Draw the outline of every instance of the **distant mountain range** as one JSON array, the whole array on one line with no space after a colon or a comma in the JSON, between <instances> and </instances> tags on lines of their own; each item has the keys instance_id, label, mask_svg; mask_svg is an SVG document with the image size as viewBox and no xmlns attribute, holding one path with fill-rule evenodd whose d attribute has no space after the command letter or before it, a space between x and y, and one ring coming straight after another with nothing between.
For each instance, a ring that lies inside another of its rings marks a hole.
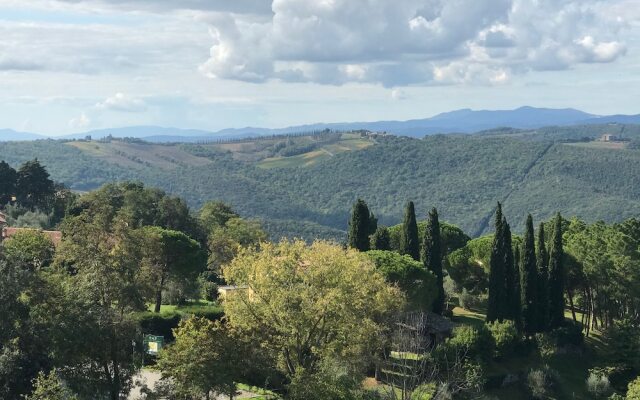
<instances>
[{"instance_id":1,"label":"distant mountain range","mask_svg":"<svg viewBox=\"0 0 640 400\"><path fill-rule=\"evenodd\" d=\"M87 132L55 137L55 139L80 139L90 136L95 140L111 135L118 138L129 137L142 139L153 142L195 142L209 140L263 136L330 129L335 130L354 130L363 129L415 137L439 133L470 133L502 127L525 129L534 129L546 126L559 126L601 124L609 123L640 124L640 115L618 115L600 116L573 109L558 109L538 108L525 106L514 110L478 110L464 109L440 114L429 118L403 121L350 122L340 123L320 123L273 129L252 127L224 129L216 132L202 130L171 128L152 126L139 126L94 130ZM47 136L34 133L19 132L8 129L0 130L0 141L32 140L49 138Z\"/></svg>"}]
</instances>

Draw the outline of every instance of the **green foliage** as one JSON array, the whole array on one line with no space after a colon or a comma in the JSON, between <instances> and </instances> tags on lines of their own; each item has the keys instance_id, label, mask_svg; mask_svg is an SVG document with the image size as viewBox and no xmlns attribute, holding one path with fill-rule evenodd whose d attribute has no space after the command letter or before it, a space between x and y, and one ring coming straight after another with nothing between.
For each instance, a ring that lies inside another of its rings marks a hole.
<instances>
[{"instance_id":1,"label":"green foliage","mask_svg":"<svg viewBox=\"0 0 640 400\"><path fill-rule=\"evenodd\" d=\"M598 371L591 371L586 381L587 389L594 397L594 399L604 398L611 390L611 386L608 375Z\"/></svg>"},{"instance_id":2,"label":"green foliage","mask_svg":"<svg viewBox=\"0 0 640 400\"><path fill-rule=\"evenodd\" d=\"M10 165L4 161L0 161L0 205L4 205L10 202L12 197L16 194L17 173Z\"/></svg>"},{"instance_id":3,"label":"green foliage","mask_svg":"<svg viewBox=\"0 0 640 400\"><path fill-rule=\"evenodd\" d=\"M400 242L400 253L408 255L415 260L420 260L420 246L414 204L413 202L409 201L406 206L403 224L402 227L402 234Z\"/></svg>"},{"instance_id":4,"label":"green foliage","mask_svg":"<svg viewBox=\"0 0 640 400\"><path fill-rule=\"evenodd\" d=\"M527 385L530 391L531 395L534 399L545 399L551 394L554 384L554 372L550 370L546 365L544 369L534 369L530 370L527 376Z\"/></svg>"},{"instance_id":5,"label":"green foliage","mask_svg":"<svg viewBox=\"0 0 640 400\"><path fill-rule=\"evenodd\" d=\"M191 283L195 281L198 275L206 268L206 255L201 249L199 243L192 239L182 232L165 229L156 226L140 228L136 233L142 246L142 265L149 277L155 290L155 312L160 312L163 291L171 284L177 286L182 292Z\"/></svg>"},{"instance_id":6,"label":"green foliage","mask_svg":"<svg viewBox=\"0 0 640 400\"><path fill-rule=\"evenodd\" d=\"M34 381L34 388L30 395L24 397L24 400L78 400L77 396L70 391L61 380L56 370L55 369L46 374L42 372L40 372Z\"/></svg>"},{"instance_id":7,"label":"green foliage","mask_svg":"<svg viewBox=\"0 0 640 400\"><path fill-rule=\"evenodd\" d=\"M498 320L503 320L507 315L507 297L506 278L507 270L505 249L506 225L502 212L502 205L498 203L495 215L495 229L489 262L489 294L487 312L487 321L492 322Z\"/></svg>"},{"instance_id":8,"label":"green foliage","mask_svg":"<svg viewBox=\"0 0 640 400\"><path fill-rule=\"evenodd\" d=\"M95 141L79 148L77 142L44 141L3 143L0 156L15 168L36 156L46 166L53 179L77 190L93 189L112 181L135 180L164 189L184 198L191 206L198 207L211 198L233 205L239 213L250 218L264 218L263 224L275 239L283 236L310 239L318 236L344 241L349 211L345 206L353 201L353 192L365 198L383 224L394 225L402 221L402 210L397 199L421 199L416 205L418 210L437 205L441 217L454 216L460 227L475 237L488 232L487 218L497 200L510 191L508 220L518 222L511 226L514 232L523 230L524 225L520 218L535 209L537 219L551 218L558 209L569 215L578 215L589 220L619 221L640 214L640 187L634 183L640 163L640 152L629 150L606 150L571 146L550 142L558 132L569 128L557 128L553 132L541 131L527 136L505 137L440 135L427 137L422 140L391 136L376 138L377 143L362 150L341 153L303 168L263 170L250 161L240 160L216 145L183 144L162 146L176 161L189 152L196 162L163 163L159 165L143 163L152 160L153 145L114 143L107 145L146 159L141 162L108 158L94 151ZM578 135L592 129L602 132L607 126L571 128ZM194 157L195 148L215 149ZM533 141L534 136L547 139Z\"/></svg>"},{"instance_id":9,"label":"green foliage","mask_svg":"<svg viewBox=\"0 0 640 400\"><path fill-rule=\"evenodd\" d=\"M425 268L433 274L436 278L436 297L431 310L440 315L445 309L445 296L443 283L444 275L442 263L443 258L442 251L442 245L440 235L441 231L437 211L434 207L429 213L429 217L422 247L422 260Z\"/></svg>"},{"instance_id":10,"label":"green foliage","mask_svg":"<svg viewBox=\"0 0 640 400\"><path fill-rule=\"evenodd\" d=\"M489 360L494 355L495 343L492 334L487 325L484 324L477 327L466 325L462 325L454 328L453 334L438 351L445 353L450 360L456 360L456 355L465 359L475 360L485 362Z\"/></svg>"},{"instance_id":11,"label":"green foliage","mask_svg":"<svg viewBox=\"0 0 640 400\"><path fill-rule=\"evenodd\" d=\"M478 293L486 291L488 287L488 282L490 258L492 247L493 236L486 236L471 240L462 248L454 251L446 257L446 268L449 275L458 287L463 288L472 293Z\"/></svg>"},{"instance_id":12,"label":"green foliage","mask_svg":"<svg viewBox=\"0 0 640 400\"><path fill-rule=\"evenodd\" d=\"M555 217L555 224L552 236L551 245L549 253L549 272L548 287L549 301L548 305L549 321L549 327L554 328L561 326L564 321L564 312L565 304L564 300L565 286L564 282L565 278L563 242L562 221L560 214Z\"/></svg>"},{"instance_id":13,"label":"green foliage","mask_svg":"<svg viewBox=\"0 0 640 400\"><path fill-rule=\"evenodd\" d=\"M611 359L615 362L621 363L640 371L640 332L638 324L628 319L625 319L618 322L606 332L610 344L609 353Z\"/></svg>"},{"instance_id":14,"label":"green foliage","mask_svg":"<svg viewBox=\"0 0 640 400\"><path fill-rule=\"evenodd\" d=\"M209 232L216 228L224 227L230 219L241 217L228 205L219 201L207 201L201 208L199 212L199 218L204 229Z\"/></svg>"},{"instance_id":15,"label":"green foliage","mask_svg":"<svg viewBox=\"0 0 640 400\"><path fill-rule=\"evenodd\" d=\"M638 377L631 382L629 383L627 392L626 397L627 400L640 400L640 377Z\"/></svg>"},{"instance_id":16,"label":"green foliage","mask_svg":"<svg viewBox=\"0 0 640 400\"><path fill-rule=\"evenodd\" d=\"M7 262L13 265L22 268L34 270L48 267L53 259L55 250L53 242L44 234L36 230L22 230L14 234L14 235L2 242L2 248Z\"/></svg>"},{"instance_id":17,"label":"green foliage","mask_svg":"<svg viewBox=\"0 0 640 400\"><path fill-rule=\"evenodd\" d=\"M385 329L384 321L404 306L404 300L400 290L387 284L367 255L351 249L347 250L335 245L323 242L315 242L309 246L301 241L262 245L260 251L245 249L224 268L224 277L230 284L250 287L226 297L223 304L227 318L232 327L253 340L253 344L278 362L270 368L281 371L291 380L303 373L315 374L327 360L341 360L348 365L350 370L361 371L368 366L372 356L381 348L381 336Z\"/></svg>"},{"instance_id":18,"label":"green foliage","mask_svg":"<svg viewBox=\"0 0 640 400\"><path fill-rule=\"evenodd\" d=\"M530 214L527 218L525 234L521 256L520 271L520 279L523 329L528 334L533 334L538 330L537 323L537 295L538 291L537 287L538 273L537 273L534 237L533 222Z\"/></svg>"},{"instance_id":19,"label":"green foliage","mask_svg":"<svg viewBox=\"0 0 640 400\"><path fill-rule=\"evenodd\" d=\"M520 342L520 335L517 329L515 322L507 320L502 322L497 321L487 324L495 343L495 356L498 358L503 358L511 356Z\"/></svg>"},{"instance_id":20,"label":"green foliage","mask_svg":"<svg viewBox=\"0 0 640 400\"><path fill-rule=\"evenodd\" d=\"M371 237L371 246L370 246L372 250L381 250L386 251L391 250L391 246L389 229L385 226L379 226Z\"/></svg>"},{"instance_id":21,"label":"green foliage","mask_svg":"<svg viewBox=\"0 0 640 400\"><path fill-rule=\"evenodd\" d=\"M362 251L367 251L370 247L370 242L369 235L373 233L371 229L372 227L372 221L370 221L370 212L366 203L362 199L358 199L353 206L349 222L348 237L348 243L349 247Z\"/></svg>"},{"instance_id":22,"label":"green foliage","mask_svg":"<svg viewBox=\"0 0 640 400\"><path fill-rule=\"evenodd\" d=\"M216 282L222 282L222 267L230 262L239 252L242 248L257 247L267 239L267 235L262 229L260 224L256 221L243 219L238 217L228 219L223 226L214 227L209 233L207 241L208 253L207 267L210 272L214 274Z\"/></svg>"},{"instance_id":23,"label":"green foliage","mask_svg":"<svg viewBox=\"0 0 640 400\"><path fill-rule=\"evenodd\" d=\"M536 311L537 313L536 324L540 332L546 330L549 324L549 305L550 301L549 296L549 272L548 267L549 259L546 248L545 239L544 224L541 222L537 234L536 254L537 266L537 272L538 276L537 281L537 302ZM563 320L564 318L564 307L563 309Z\"/></svg>"},{"instance_id":24,"label":"green foliage","mask_svg":"<svg viewBox=\"0 0 640 400\"><path fill-rule=\"evenodd\" d=\"M430 272L424 269L423 265L419 262L414 260L407 255L401 255L395 252L389 251L373 250L366 253L371 259L375 265L377 270L384 276L387 282L395 284L407 295L408 303L411 309L425 311L431 308L437 296L437 281L435 276Z\"/></svg>"},{"instance_id":25,"label":"green foliage","mask_svg":"<svg viewBox=\"0 0 640 400\"><path fill-rule=\"evenodd\" d=\"M436 383L426 383L417 387L411 394L411 400L432 400L436 392L437 388Z\"/></svg>"},{"instance_id":26,"label":"green foliage","mask_svg":"<svg viewBox=\"0 0 640 400\"><path fill-rule=\"evenodd\" d=\"M175 342L161 351L157 363L157 367L162 373L164 379L170 378L175 390L174 394L180 396L190 396L198 398L209 397L209 393L231 395L235 394L236 388L235 382L240 378L243 367L244 358L239 344L224 325L219 322L213 322L203 318L190 318L182 321L174 331Z\"/></svg>"},{"instance_id":27,"label":"green foliage","mask_svg":"<svg viewBox=\"0 0 640 400\"><path fill-rule=\"evenodd\" d=\"M18 170L17 175L16 186L15 186L17 202L22 206L32 210L38 208L38 209L47 210L49 209L54 191L54 186L53 181L49 179L49 174L37 159L25 162Z\"/></svg>"}]
</instances>

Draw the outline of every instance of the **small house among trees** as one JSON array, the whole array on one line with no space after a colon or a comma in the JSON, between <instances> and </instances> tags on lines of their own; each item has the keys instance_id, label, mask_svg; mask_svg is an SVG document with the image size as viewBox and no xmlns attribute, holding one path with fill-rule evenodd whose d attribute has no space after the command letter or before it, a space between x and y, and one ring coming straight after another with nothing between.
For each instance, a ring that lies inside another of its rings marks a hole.
<instances>
[{"instance_id":1,"label":"small house among trees","mask_svg":"<svg viewBox=\"0 0 640 400\"><path fill-rule=\"evenodd\" d=\"M611 134L604 134L600 137L599 141L604 142L616 142L621 141L621 138L619 136Z\"/></svg>"}]
</instances>

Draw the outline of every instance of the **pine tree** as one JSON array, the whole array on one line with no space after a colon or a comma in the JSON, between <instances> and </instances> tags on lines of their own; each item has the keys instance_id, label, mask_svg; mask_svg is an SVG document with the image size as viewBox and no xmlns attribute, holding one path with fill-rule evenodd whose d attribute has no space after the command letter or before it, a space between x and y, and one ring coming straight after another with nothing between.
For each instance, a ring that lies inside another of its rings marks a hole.
<instances>
[{"instance_id":1,"label":"pine tree","mask_svg":"<svg viewBox=\"0 0 640 400\"><path fill-rule=\"evenodd\" d=\"M542 332L545 331L548 325L549 313L548 271L548 257L546 249L545 240L544 224L541 223L538 230L536 250L537 270L538 277L537 284L537 325L538 331Z\"/></svg>"},{"instance_id":2,"label":"pine tree","mask_svg":"<svg viewBox=\"0 0 640 400\"><path fill-rule=\"evenodd\" d=\"M549 298L549 328L552 329L559 327L564 323L564 265L563 261L564 257L562 233L562 216L558 213L554 222L554 226L549 253L549 278L548 282Z\"/></svg>"},{"instance_id":3,"label":"pine tree","mask_svg":"<svg viewBox=\"0 0 640 400\"><path fill-rule=\"evenodd\" d=\"M401 254L405 254L410 256L415 260L420 261L420 248L417 223L415 213L414 203L410 200L406 207L403 224L400 248L401 246Z\"/></svg>"},{"instance_id":4,"label":"pine tree","mask_svg":"<svg viewBox=\"0 0 640 400\"><path fill-rule=\"evenodd\" d=\"M532 334L536 332L537 328L537 313L536 309L537 305L537 287L536 285L538 276L537 272L533 223L531 215L528 215L526 222L526 227L521 257L521 263L520 267L522 316L523 328L527 334Z\"/></svg>"},{"instance_id":5,"label":"pine tree","mask_svg":"<svg viewBox=\"0 0 640 400\"><path fill-rule=\"evenodd\" d=\"M391 242L389 230L386 226L379 226L374 233L371 238L371 249L378 250L383 250L387 251L391 250Z\"/></svg>"},{"instance_id":6,"label":"pine tree","mask_svg":"<svg viewBox=\"0 0 640 400\"><path fill-rule=\"evenodd\" d=\"M17 177L17 173L9 164L4 161L0 161L0 206L3 206L10 202L13 195L15 195Z\"/></svg>"},{"instance_id":7,"label":"pine tree","mask_svg":"<svg viewBox=\"0 0 640 400\"><path fill-rule=\"evenodd\" d=\"M503 240L502 238L503 248L502 252L504 257L505 279L505 288L506 298L504 314L504 319L513 321L517 323L520 318L520 303L519 276L514 259L514 256L512 244L512 236L509 224L507 222L506 218L503 217Z\"/></svg>"},{"instance_id":8,"label":"pine tree","mask_svg":"<svg viewBox=\"0 0 640 400\"><path fill-rule=\"evenodd\" d=\"M370 213L367 204L361 199L359 199L354 203L349 224L348 241L349 247L362 251L368 251L370 243L369 239L370 229Z\"/></svg>"},{"instance_id":9,"label":"pine tree","mask_svg":"<svg viewBox=\"0 0 640 400\"><path fill-rule=\"evenodd\" d=\"M432 307L434 313L440 314L444 311L445 301L443 281L442 257L442 246L440 234L440 227L438 215L436 208L433 208L429 213L425 235L422 248L422 260L426 269L432 272L435 276L438 293Z\"/></svg>"},{"instance_id":10,"label":"pine tree","mask_svg":"<svg viewBox=\"0 0 640 400\"><path fill-rule=\"evenodd\" d=\"M31 209L38 208L42 210L47 210L51 199L54 193L54 183L49 179L49 175L45 168L41 165L37 159L34 160L25 162L17 172L16 195L18 203L22 206Z\"/></svg>"},{"instance_id":11,"label":"pine tree","mask_svg":"<svg viewBox=\"0 0 640 400\"><path fill-rule=\"evenodd\" d=\"M506 301L505 278L505 259L503 254L504 246L504 218L502 212L502 206L498 202L495 218L495 232L493 240L492 249L490 260L489 289L488 305L486 318L488 322L491 322L504 319L504 305Z\"/></svg>"}]
</instances>

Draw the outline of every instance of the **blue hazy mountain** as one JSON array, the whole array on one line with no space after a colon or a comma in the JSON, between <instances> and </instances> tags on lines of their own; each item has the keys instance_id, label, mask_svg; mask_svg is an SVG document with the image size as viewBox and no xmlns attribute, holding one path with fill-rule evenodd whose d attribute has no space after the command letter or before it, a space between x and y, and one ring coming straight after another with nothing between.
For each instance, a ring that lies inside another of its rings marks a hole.
<instances>
[{"instance_id":1,"label":"blue hazy mountain","mask_svg":"<svg viewBox=\"0 0 640 400\"><path fill-rule=\"evenodd\" d=\"M44 139L47 137L45 136L33 133L23 132L16 131L11 129L0 129L0 141L18 141L31 140Z\"/></svg>"},{"instance_id":2,"label":"blue hazy mountain","mask_svg":"<svg viewBox=\"0 0 640 400\"><path fill-rule=\"evenodd\" d=\"M615 123L632 124L640 124L640 115L620 115L600 116L569 108L563 109L537 108L525 106L512 110L479 110L463 109L439 114L429 118L400 121L351 122L335 123L319 123L271 129L256 127L234 128L225 129L215 132L203 130L172 128L153 126L135 126L96 130L56 137L67 139L82 139L88 136L98 139L111 135L118 138L126 137L139 138L154 142L194 142L210 140L252 137L315 131L328 129L349 131L362 129L416 137L439 133L471 133L503 127L522 129L534 129L543 127ZM41 135L4 130L0 130L0 141L15 140L31 140L43 138Z\"/></svg>"}]
</instances>

